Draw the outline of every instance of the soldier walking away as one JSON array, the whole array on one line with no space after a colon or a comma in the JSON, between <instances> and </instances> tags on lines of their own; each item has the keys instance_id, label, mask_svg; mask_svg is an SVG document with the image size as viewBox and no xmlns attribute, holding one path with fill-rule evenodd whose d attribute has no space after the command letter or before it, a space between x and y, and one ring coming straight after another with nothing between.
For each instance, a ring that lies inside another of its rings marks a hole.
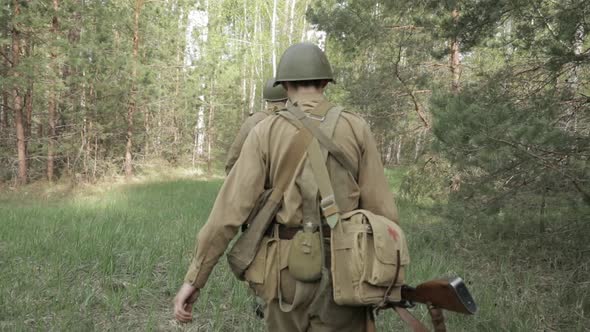
<instances>
[{"instance_id":1,"label":"soldier walking away","mask_svg":"<svg viewBox=\"0 0 590 332\"><path fill-rule=\"evenodd\" d=\"M239 157L242 147L246 138L250 132L256 125L267 117L274 114L276 112L285 108L285 104L288 98L286 90L280 85L274 85L275 79L273 78L266 81L263 91L263 98L266 103L265 108L261 111L253 113L242 125L229 149L225 167L226 176L228 175ZM257 297L254 303L254 311L258 317L263 318L265 303L261 298Z\"/></svg>"},{"instance_id":2,"label":"soldier walking away","mask_svg":"<svg viewBox=\"0 0 590 332\"><path fill-rule=\"evenodd\" d=\"M334 301L330 276L326 277L323 268L320 279L314 265L300 259L302 252L314 260L318 254L324 267L330 265L330 256L312 251L317 247L313 239L319 239L322 250L329 250L329 244L331 217L320 204L318 188L325 181L331 181L334 190L331 199L343 213L361 208L397 222L398 215L375 141L368 125L362 118L330 103L323 94L327 85L334 80L328 59L321 49L311 43L299 43L288 48L282 56L277 70L275 83L286 88L289 99L289 109L268 116L253 128L245 140L239 158L221 188L208 220L198 234L195 252L184 282L173 301L176 320L187 322L193 319L192 307L216 263L244 224L248 224L248 231L256 231L260 226L257 217L249 224L251 213L259 207L259 198L270 192L269 202L277 201L275 211L268 211L265 204L257 215L271 215L270 225L264 228L255 247L255 255L241 274L256 294L266 302L265 315L266 328L270 331L367 331L371 326L369 308L360 306L339 306ZM305 134L288 117L299 113L299 119L314 123L342 153L337 157L322 146L320 161L326 165L324 178L315 176L313 165L317 165L318 154L306 153ZM244 231L236 243L245 235ZM234 272L239 269L231 265ZM343 164L342 159L350 161Z\"/></svg>"},{"instance_id":3,"label":"soldier walking away","mask_svg":"<svg viewBox=\"0 0 590 332\"><path fill-rule=\"evenodd\" d=\"M239 156L247 136L254 127L268 116L274 114L275 112L284 108L288 97L285 89L280 85L274 86L275 79L274 78L267 81L263 90L263 98L266 102L266 106L264 110L252 114L242 125L229 149L225 167L226 174L228 174L236 162Z\"/></svg>"}]
</instances>

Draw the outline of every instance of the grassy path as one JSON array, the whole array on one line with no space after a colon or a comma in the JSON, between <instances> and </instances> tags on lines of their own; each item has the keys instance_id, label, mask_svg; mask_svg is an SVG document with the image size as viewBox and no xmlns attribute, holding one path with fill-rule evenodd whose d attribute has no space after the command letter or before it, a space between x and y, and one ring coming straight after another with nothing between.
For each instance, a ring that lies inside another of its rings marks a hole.
<instances>
[{"instance_id":1,"label":"grassy path","mask_svg":"<svg viewBox=\"0 0 590 332\"><path fill-rule=\"evenodd\" d=\"M0 330L12 331L33 330L77 331L88 330L118 330L259 331L264 327L252 314L252 302L245 287L233 278L224 259L215 270L197 305L198 319L191 325L179 326L171 318L171 300L183 277L198 229L205 221L222 181L175 180L115 187L100 194L87 195L83 197L40 200L3 195L0 202ZM409 237L412 260L408 278L417 282L440 276L460 275L470 282L472 290L481 310L475 318L448 314L450 331L484 331L583 330L588 326L587 303L574 300L578 307L562 308L563 288L551 289L552 283L563 275L543 271L543 263L522 262L517 242L509 242L514 248L481 239L481 234L472 228L462 229L448 224L433 215L430 209L405 202L399 202L402 220ZM394 316L388 313L379 317L379 325L385 330L403 330ZM392 187L397 188L401 174L390 173ZM424 315L424 309L417 309L418 315Z\"/></svg>"}]
</instances>

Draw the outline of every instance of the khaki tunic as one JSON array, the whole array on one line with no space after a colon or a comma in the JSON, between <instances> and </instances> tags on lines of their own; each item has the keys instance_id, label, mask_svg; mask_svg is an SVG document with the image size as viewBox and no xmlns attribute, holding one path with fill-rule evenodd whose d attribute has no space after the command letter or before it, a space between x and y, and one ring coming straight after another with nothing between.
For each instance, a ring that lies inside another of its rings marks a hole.
<instances>
[{"instance_id":1,"label":"khaki tunic","mask_svg":"<svg viewBox=\"0 0 590 332\"><path fill-rule=\"evenodd\" d=\"M285 106L285 102L267 102L267 105L264 111L254 113L245 120L228 151L227 159L225 165L225 171L228 175L231 169L232 169L238 158L242 149L244 143L249 133L256 125L267 117Z\"/></svg>"},{"instance_id":2,"label":"khaki tunic","mask_svg":"<svg viewBox=\"0 0 590 332\"><path fill-rule=\"evenodd\" d=\"M200 289L204 286L213 268L252 210L259 195L267 188L271 188L278 171L277 162L287 153L289 140L298 130L281 116L276 115L267 117L255 126L245 140L239 158L227 177L219 192L207 222L199 232L193 258L184 281ZM368 125L361 117L344 111L336 124L333 139L357 167L354 179L333 157L329 156L327 165L332 180L337 203L342 213L361 208L386 217L397 222L398 216L392 193L389 188L380 156L375 141ZM293 226L302 224L302 196L294 178L286 189L283 204L277 215L277 222ZM298 104L302 110L308 112L326 98L321 94L303 94L293 97L290 102ZM300 173L304 163L300 163L296 174ZM273 296L265 296L265 300L271 301ZM271 287L272 283L266 286Z\"/></svg>"}]
</instances>

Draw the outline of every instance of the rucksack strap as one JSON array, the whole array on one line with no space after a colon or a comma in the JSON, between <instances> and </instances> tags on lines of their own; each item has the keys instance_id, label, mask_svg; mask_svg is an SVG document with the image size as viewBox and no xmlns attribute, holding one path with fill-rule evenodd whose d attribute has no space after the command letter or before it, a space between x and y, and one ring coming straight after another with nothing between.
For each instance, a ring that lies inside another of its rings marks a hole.
<instances>
[{"instance_id":1,"label":"rucksack strap","mask_svg":"<svg viewBox=\"0 0 590 332\"><path fill-rule=\"evenodd\" d=\"M310 143L307 150L308 158L312 170L319 189L321 199L320 203L320 207L325 218L328 224L333 229L340 220L340 210L336 203L335 197L329 173L325 163L323 154L322 154L318 140L314 137Z\"/></svg>"},{"instance_id":2,"label":"rucksack strap","mask_svg":"<svg viewBox=\"0 0 590 332\"><path fill-rule=\"evenodd\" d=\"M329 153L333 155L338 162L354 176L356 173L356 167L344 153L322 129L331 131L329 135L332 135L342 108L336 108L332 114L332 105L325 101L316 106L310 113L311 118L296 105L289 105L288 112L278 113L302 131L310 133L313 137L307 149L308 159L318 187L321 199L320 203L320 207L329 227L334 228L340 219L340 211L336 203L329 173L326 164L326 157L321 150L321 146L327 149ZM324 124L324 128L319 128L313 121L311 117L316 117Z\"/></svg>"},{"instance_id":3,"label":"rucksack strap","mask_svg":"<svg viewBox=\"0 0 590 332\"><path fill-rule=\"evenodd\" d=\"M272 185L274 189L273 194L276 192L281 198L284 193L288 184L292 179L299 164L312 138L311 134L304 131L299 131L293 136L289 145L289 153L283 154L281 159L278 162L278 168L277 177Z\"/></svg>"},{"instance_id":4,"label":"rucksack strap","mask_svg":"<svg viewBox=\"0 0 590 332\"><path fill-rule=\"evenodd\" d=\"M325 115L325 119L320 123L319 127L324 134L329 138L333 138L336 126L341 113L344 109L340 106L335 106L328 111ZM324 158L327 162L328 153L326 151L322 151L326 153L324 153Z\"/></svg>"}]
</instances>

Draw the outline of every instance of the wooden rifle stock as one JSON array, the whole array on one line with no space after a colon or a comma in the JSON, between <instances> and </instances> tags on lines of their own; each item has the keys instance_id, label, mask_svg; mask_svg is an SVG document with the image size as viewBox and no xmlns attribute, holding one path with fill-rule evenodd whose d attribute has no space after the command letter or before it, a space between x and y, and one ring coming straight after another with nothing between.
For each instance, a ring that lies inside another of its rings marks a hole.
<instances>
[{"instance_id":1,"label":"wooden rifle stock","mask_svg":"<svg viewBox=\"0 0 590 332\"><path fill-rule=\"evenodd\" d=\"M444 320L443 310L447 310L467 314L473 314L478 310L475 302L462 279L458 277L447 279L438 279L429 281L421 284L414 288L406 285L402 286L401 293L402 301L392 304L394 310L413 332L428 332L427 328L409 312L406 308L414 306L415 303L427 304L435 332L446 332L445 319ZM371 332L375 330L368 329Z\"/></svg>"},{"instance_id":2,"label":"wooden rifle stock","mask_svg":"<svg viewBox=\"0 0 590 332\"><path fill-rule=\"evenodd\" d=\"M433 307L456 312L466 314L473 314L477 311L477 307L465 284L461 278L457 278L432 280L421 284L414 288L407 286L403 286L401 291L402 299L407 302L412 303L422 303Z\"/></svg>"}]
</instances>

